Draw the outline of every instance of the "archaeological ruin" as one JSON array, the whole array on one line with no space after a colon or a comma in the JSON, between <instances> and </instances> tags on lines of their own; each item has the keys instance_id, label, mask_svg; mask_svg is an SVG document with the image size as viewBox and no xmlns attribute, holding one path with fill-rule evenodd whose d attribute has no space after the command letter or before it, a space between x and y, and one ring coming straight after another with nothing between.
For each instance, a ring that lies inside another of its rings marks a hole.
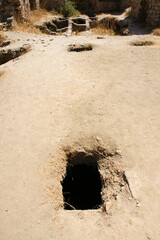
<instances>
[{"instance_id":1,"label":"archaeological ruin","mask_svg":"<svg viewBox=\"0 0 160 240\"><path fill-rule=\"evenodd\" d=\"M142 22L146 22L148 24L152 26L159 26L160 24L160 1L158 0L132 0L131 7L132 5L132 16L136 19Z\"/></svg>"},{"instance_id":2,"label":"archaeological ruin","mask_svg":"<svg viewBox=\"0 0 160 240\"><path fill-rule=\"evenodd\" d=\"M81 13L84 13L89 15L101 13L120 12L131 6L131 16L135 19L139 21L155 27L160 25L160 0L85 0L81 1L79 0L75 0L77 6ZM44 7L48 10L55 7L53 6L57 4L57 1L52 1L46 0L43 6L44 0L0 0L0 22L5 24L6 29L10 28L13 24L15 19L18 20L28 19L30 16L30 10L35 10L40 7ZM59 4L64 4L64 1L60 0L62 1L58 1Z\"/></svg>"},{"instance_id":3,"label":"archaeological ruin","mask_svg":"<svg viewBox=\"0 0 160 240\"><path fill-rule=\"evenodd\" d=\"M6 23L5 27L8 28L12 27L15 18L16 19L21 20L26 19L30 17L30 10L34 10L39 8L39 0L0 0L0 22L5 23Z\"/></svg>"}]
</instances>

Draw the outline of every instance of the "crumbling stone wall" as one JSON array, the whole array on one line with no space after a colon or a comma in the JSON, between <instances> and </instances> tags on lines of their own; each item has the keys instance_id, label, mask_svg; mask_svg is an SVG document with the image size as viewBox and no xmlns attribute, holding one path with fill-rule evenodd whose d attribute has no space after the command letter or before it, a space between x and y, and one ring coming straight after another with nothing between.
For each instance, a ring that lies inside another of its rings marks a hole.
<instances>
[{"instance_id":1,"label":"crumbling stone wall","mask_svg":"<svg viewBox=\"0 0 160 240\"><path fill-rule=\"evenodd\" d=\"M153 26L160 26L160 1L158 0L151 0L149 4L148 10L147 19L146 18L147 23Z\"/></svg>"},{"instance_id":2,"label":"crumbling stone wall","mask_svg":"<svg viewBox=\"0 0 160 240\"><path fill-rule=\"evenodd\" d=\"M15 13L14 16L15 18L24 19L29 18L30 16L30 4L29 0L12 0L12 1L14 8Z\"/></svg>"},{"instance_id":3,"label":"crumbling stone wall","mask_svg":"<svg viewBox=\"0 0 160 240\"><path fill-rule=\"evenodd\" d=\"M132 8L132 16L136 19L145 22L150 25L153 26L160 26L160 1L158 0L132 0L132 4L131 2Z\"/></svg>"},{"instance_id":4,"label":"crumbling stone wall","mask_svg":"<svg viewBox=\"0 0 160 240\"><path fill-rule=\"evenodd\" d=\"M88 15L91 11L94 15L94 13L99 13L103 12L104 13L124 10L129 7L130 7L131 3L131 0L73 0L77 3L76 4L82 13L88 13Z\"/></svg>"},{"instance_id":5,"label":"crumbling stone wall","mask_svg":"<svg viewBox=\"0 0 160 240\"><path fill-rule=\"evenodd\" d=\"M31 10L35 10L39 8L40 6L40 1L38 0L29 0L30 2L30 6Z\"/></svg>"},{"instance_id":6,"label":"crumbling stone wall","mask_svg":"<svg viewBox=\"0 0 160 240\"><path fill-rule=\"evenodd\" d=\"M15 18L16 21L17 19L20 20L26 19L30 17L30 9L37 9L39 6L39 0L0 0L0 22L6 22L8 23L7 28L11 27Z\"/></svg>"},{"instance_id":7,"label":"crumbling stone wall","mask_svg":"<svg viewBox=\"0 0 160 240\"><path fill-rule=\"evenodd\" d=\"M140 0L132 0L131 4L132 10L132 17L135 17L133 18L138 19L139 12L140 6Z\"/></svg>"},{"instance_id":8,"label":"crumbling stone wall","mask_svg":"<svg viewBox=\"0 0 160 240\"><path fill-rule=\"evenodd\" d=\"M116 1L118 0L111 0L113 1L107 0L109 1L105 0L96 0L94 1L95 11L96 13L110 11L117 11L115 10L119 9L120 4L120 0Z\"/></svg>"}]
</instances>

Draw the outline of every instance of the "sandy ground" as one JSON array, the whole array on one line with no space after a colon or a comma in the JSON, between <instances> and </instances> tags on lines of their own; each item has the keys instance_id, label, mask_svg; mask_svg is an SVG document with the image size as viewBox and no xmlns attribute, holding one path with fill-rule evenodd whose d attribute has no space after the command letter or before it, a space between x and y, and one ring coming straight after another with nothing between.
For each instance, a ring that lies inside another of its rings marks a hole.
<instances>
[{"instance_id":1,"label":"sandy ground","mask_svg":"<svg viewBox=\"0 0 160 240\"><path fill-rule=\"evenodd\" d=\"M160 240L160 150L159 146L160 136L160 46L142 47L129 46L132 40L146 39L160 40L150 35L135 35L126 37L114 36L108 36L104 39L96 39L96 36L54 37L41 35L8 33L11 39L16 40L15 44L31 43L32 51L15 60L2 65L1 69L6 72L0 79L0 175L0 240L78 240L82 239L103 240L134 240ZM94 136L107 136L113 140L120 151L125 167L133 194L139 204L129 203L112 208L109 215L98 210L74 211L67 211L57 207L55 203L62 193L57 190L57 194L52 194L52 189L48 186L53 186L53 192L60 186L59 179L59 172L55 169L53 176L46 174L46 164L55 161L55 154L61 146L61 142L66 142L70 147L70 143L82 137L90 138ZM94 47L93 51L78 53L67 53L67 46L73 43L92 43Z\"/></svg>"}]
</instances>

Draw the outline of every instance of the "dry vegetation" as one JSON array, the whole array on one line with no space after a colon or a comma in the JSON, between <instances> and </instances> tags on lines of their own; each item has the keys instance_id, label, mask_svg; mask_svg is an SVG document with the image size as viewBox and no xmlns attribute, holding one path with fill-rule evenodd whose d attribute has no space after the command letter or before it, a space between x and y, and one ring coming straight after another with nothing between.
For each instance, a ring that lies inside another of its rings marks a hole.
<instances>
[{"instance_id":1,"label":"dry vegetation","mask_svg":"<svg viewBox=\"0 0 160 240\"><path fill-rule=\"evenodd\" d=\"M156 36L160 36L160 28L157 28L153 30L152 34Z\"/></svg>"},{"instance_id":2,"label":"dry vegetation","mask_svg":"<svg viewBox=\"0 0 160 240\"><path fill-rule=\"evenodd\" d=\"M102 26L98 26L92 29L92 33L98 35L115 35L115 32L111 29L106 29L106 28Z\"/></svg>"},{"instance_id":3,"label":"dry vegetation","mask_svg":"<svg viewBox=\"0 0 160 240\"><path fill-rule=\"evenodd\" d=\"M38 9L40 10L31 11L31 15L30 19L28 19L23 22L17 22L14 27L13 30L13 31L27 33L31 33L42 34L42 32L38 29L35 27L35 23L37 22L44 17L48 16L51 14L44 9Z\"/></svg>"},{"instance_id":4,"label":"dry vegetation","mask_svg":"<svg viewBox=\"0 0 160 240\"><path fill-rule=\"evenodd\" d=\"M12 30L16 32L27 33L31 33L42 34L40 30L35 27L33 23L29 20L24 21L26 22L20 23L22 22L17 22L13 28Z\"/></svg>"},{"instance_id":5,"label":"dry vegetation","mask_svg":"<svg viewBox=\"0 0 160 240\"><path fill-rule=\"evenodd\" d=\"M31 15L30 20L33 24L34 23L38 21L44 17L47 16L51 15L52 14L47 11L48 10L43 9L39 9L37 10L31 11Z\"/></svg>"},{"instance_id":6,"label":"dry vegetation","mask_svg":"<svg viewBox=\"0 0 160 240\"><path fill-rule=\"evenodd\" d=\"M91 27L92 29L92 33L98 35L116 35L117 29L117 23L115 19L113 18L105 18L100 21L96 21L92 23Z\"/></svg>"},{"instance_id":7,"label":"dry vegetation","mask_svg":"<svg viewBox=\"0 0 160 240\"><path fill-rule=\"evenodd\" d=\"M1 32L0 30L0 45L4 40L8 39L7 38L2 30Z\"/></svg>"}]
</instances>

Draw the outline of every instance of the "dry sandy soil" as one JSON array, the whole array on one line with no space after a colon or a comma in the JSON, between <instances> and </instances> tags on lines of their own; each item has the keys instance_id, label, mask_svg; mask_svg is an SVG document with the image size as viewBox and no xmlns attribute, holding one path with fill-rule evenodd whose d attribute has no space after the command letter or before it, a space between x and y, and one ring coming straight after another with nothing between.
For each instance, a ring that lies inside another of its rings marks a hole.
<instances>
[{"instance_id":1,"label":"dry sandy soil","mask_svg":"<svg viewBox=\"0 0 160 240\"><path fill-rule=\"evenodd\" d=\"M5 73L0 79L0 179L0 240L78 240L82 239L95 240L136 240L160 240L160 146L160 49L158 45L147 47L140 47L130 46L130 41L143 39L159 41L159 38L148 35L136 35L124 37L116 36L108 36L104 39L98 39L94 36L78 36L72 37L58 36L54 37L50 36L29 34L8 33L9 37L17 44L31 43L32 48L31 52L5 64L0 67ZM63 210L62 190L60 182L65 171L65 160L62 146L74 147L74 143L84 145L92 139L96 139L106 143L110 140L116 147L120 155L124 170L128 179L132 197L123 197L119 195L106 206L106 213L103 209L93 210ZM91 43L94 47L92 51L79 53L67 51L68 45L75 43Z\"/></svg>"}]
</instances>

